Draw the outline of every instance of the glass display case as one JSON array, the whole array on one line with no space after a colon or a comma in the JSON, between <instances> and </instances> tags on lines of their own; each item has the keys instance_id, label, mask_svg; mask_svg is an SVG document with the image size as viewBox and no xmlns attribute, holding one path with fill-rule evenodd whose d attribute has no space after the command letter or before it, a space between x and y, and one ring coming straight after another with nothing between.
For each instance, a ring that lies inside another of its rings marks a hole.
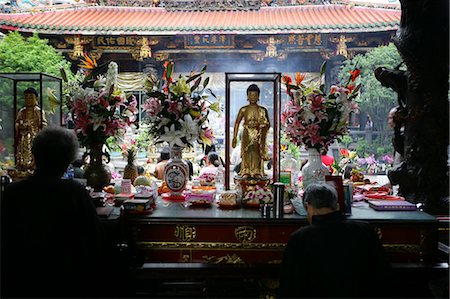
<instances>
[{"instance_id":1,"label":"glass display case","mask_svg":"<svg viewBox=\"0 0 450 299\"><path fill-rule=\"evenodd\" d=\"M255 174L258 178L267 176L270 181L279 181L279 148L280 116L280 99L281 77L281 73L226 73L225 122L225 154L226 160L225 175L225 186L226 190L235 188L234 182L239 175L246 176L253 176L252 171L247 169L252 167L253 161L248 165L243 165L241 157L245 156L244 152L248 152L252 159L256 156L262 155L255 160L261 160L263 169L261 174ZM259 90L259 98L256 104L260 114L252 120L245 108L250 104L250 96L247 91L252 89L251 85L256 85ZM258 149L253 148L255 140L259 147L262 143L262 148Z\"/></svg>"},{"instance_id":2,"label":"glass display case","mask_svg":"<svg viewBox=\"0 0 450 299\"><path fill-rule=\"evenodd\" d=\"M22 134L27 136L29 144L37 131L41 130L44 125L62 125L62 105L61 101L62 89L62 79L54 76L42 73L0 73L0 172L17 167L20 157L17 152L18 145L22 142L21 135L22 129L29 131ZM31 102L24 93L26 90L31 91ZM24 107L28 107L27 111Z\"/></svg>"}]
</instances>

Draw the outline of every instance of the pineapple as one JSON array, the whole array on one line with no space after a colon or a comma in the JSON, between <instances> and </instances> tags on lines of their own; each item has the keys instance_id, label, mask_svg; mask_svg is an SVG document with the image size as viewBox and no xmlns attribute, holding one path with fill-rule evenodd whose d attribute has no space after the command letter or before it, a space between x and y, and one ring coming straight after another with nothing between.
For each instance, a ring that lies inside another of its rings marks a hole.
<instances>
[{"instance_id":1,"label":"pineapple","mask_svg":"<svg viewBox=\"0 0 450 299\"><path fill-rule=\"evenodd\" d=\"M127 164L124 169L124 173L123 178L126 179L130 179L132 184L137 176L137 168L135 164L136 152L136 148L134 147L130 147L132 148L127 149Z\"/></svg>"}]
</instances>

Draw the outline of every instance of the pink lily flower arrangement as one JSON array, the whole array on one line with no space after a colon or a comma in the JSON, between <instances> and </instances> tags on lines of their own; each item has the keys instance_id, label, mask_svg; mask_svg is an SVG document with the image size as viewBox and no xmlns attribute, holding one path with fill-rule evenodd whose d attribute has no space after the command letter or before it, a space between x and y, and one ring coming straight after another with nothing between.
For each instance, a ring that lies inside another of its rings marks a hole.
<instances>
[{"instance_id":1,"label":"pink lily flower arrangement","mask_svg":"<svg viewBox=\"0 0 450 299\"><path fill-rule=\"evenodd\" d=\"M360 85L355 83L360 73L359 69L352 70L347 83L344 86L332 85L328 93L325 90L325 86L322 82L325 70L325 62L321 68L320 80L317 84L313 84L309 86L305 86L302 82L305 76L297 72L295 84L288 75L283 76L282 81L285 85L290 98L281 115L281 123L284 124L286 132L290 140L298 146L303 146L307 149L315 148L321 153L326 152L335 139L342 137L348 132L348 122L350 113L358 110L358 106L355 99L359 93Z\"/></svg>"},{"instance_id":2,"label":"pink lily flower arrangement","mask_svg":"<svg viewBox=\"0 0 450 299\"><path fill-rule=\"evenodd\" d=\"M208 100L209 96L217 97L207 86L209 82L209 77L203 79L202 76L206 70L206 66L198 73L193 72L188 76L179 76L178 80L174 80L172 76L174 64L171 60L164 63L164 72L162 78L158 80L150 76L146 83L148 99L143 103L143 109L146 113L146 119L149 125L149 129L155 140L156 144L165 142L171 147L175 146L184 147L192 147L195 141L201 144L211 145L214 139L213 133L209 125L208 116L211 111L220 112L220 104L218 101L212 102Z\"/></svg>"},{"instance_id":3,"label":"pink lily flower arrangement","mask_svg":"<svg viewBox=\"0 0 450 299\"><path fill-rule=\"evenodd\" d=\"M105 143L106 139L113 136L118 137L123 136L127 128L132 126L138 112L137 101L133 95L128 96L116 86L118 67L115 62L109 62L108 69L106 75L98 74L99 68L95 60L85 55L80 66L82 70L77 76L76 80L67 83L70 91L67 97L67 105L73 116L75 127L75 131L82 146L90 147L92 144ZM64 74L62 78L67 78Z\"/></svg>"}]
</instances>

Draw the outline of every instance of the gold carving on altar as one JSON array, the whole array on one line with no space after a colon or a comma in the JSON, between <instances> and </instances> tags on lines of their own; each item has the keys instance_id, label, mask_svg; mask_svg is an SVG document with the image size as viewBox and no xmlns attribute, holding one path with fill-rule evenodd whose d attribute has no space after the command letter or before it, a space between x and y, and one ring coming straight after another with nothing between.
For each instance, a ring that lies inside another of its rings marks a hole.
<instances>
[{"instance_id":1,"label":"gold carving on altar","mask_svg":"<svg viewBox=\"0 0 450 299\"><path fill-rule=\"evenodd\" d=\"M145 250L150 249L159 249L194 250L253 250L257 249L264 250L282 250L286 247L286 243L238 243L216 242L146 242L136 242L137 248Z\"/></svg>"},{"instance_id":2,"label":"gold carving on altar","mask_svg":"<svg viewBox=\"0 0 450 299\"><path fill-rule=\"evenodd\" d=\"M188 263L192 261L192 258L191 254L181 254L181 258L180 259L182 263Z\"/></svg>"},{"instance_id":3,"label":"gold carving on altar","mask_svg":"<svg viewBox=\"0 0 450 299\"><path fill-rule=\"evenodd\" d=\"M389 252L394 252L413 253L418 253L420 252L420 248L419 245L411 244L383 244L383 247Z\"/></svg>"},{"instance_id":4,"label":"gold carving on altar","mask_svg":"<svg viewBox=\"0 0 450 299\"><path fill-rule=\"evenodd\" d=\"M242 243L249 243L253 241L256 237L256 229L252 227L248 226L240 226L235 229L235 235L237 240Z\"/></svg>"},{"instance_id":5,"label":"gold carving on altar","mask_svg":"<svg viewBox=\"0 0 450 299\"><path fill-rule=\"evenodd\" d=\"M228 254L225 256L218 257L214 256L203 256L204 260L209 264L245 264L245 263L242 258L235 254L232 254L231 256Z\"/></svg>"},{"instance_id":6,"label":"gold carving on altar","mask_svg":"<svg viewBox=\"0 0 450 299\"><path fill-rule=\"evenodd\" d=\"M176 238L183 242L189 242L196 238L196 228L191 226L183 225L177 225L175 228L175 230L174 234Z\"/></svg>"},{"instance_id":7,"label":"gold carving on altar","mask_svg":"<svg viewBox=\"0 0 450 299\"><path fill-rule=\"evenodd\" d=\"M379 239L380 241L382 237L382 232L380 228L376 227L374 228L376 235L377 233L377 235Z\"/></svg>"}]
</instances>

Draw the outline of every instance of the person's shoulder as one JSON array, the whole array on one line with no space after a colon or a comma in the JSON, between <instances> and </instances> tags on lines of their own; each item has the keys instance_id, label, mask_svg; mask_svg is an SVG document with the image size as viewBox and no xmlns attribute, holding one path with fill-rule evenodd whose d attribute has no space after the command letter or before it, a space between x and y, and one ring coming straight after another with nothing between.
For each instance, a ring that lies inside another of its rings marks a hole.
<instances>
[{"instance_id":1,"label":"person's shoulder","mask_svg":"<svg viewBox=\"0 0 450 299\"><path fill-rule=\"evenodd\" d=\"M298 229L291 234L290 239L295 240L300 240L306 238L308 238L308 236L315 234L317 230L317 227L314 225L307 225Z\"/></svg>"},{"instance_id":2,"label":"person's shoulder","mask_svg":"<svg viewBox=\"0 0 450 299\"><path fill-rule=\"evenodd\" d=\"M69 179L61 179L61 183L60 183L63 188L64 189L68 190L72 190L76 192L77 193L87 194L87 190L86 189L82 184L75 180Z\"/></svg>"},{"instance_id":3,"label":"person's shoulder","mask_svg":"<svg viewBox=\"0 0 450 299\"><path fill-rule=\"evenodd\" d=\"M364 234L368 234L375 233L375 229L369 222L361 220L345 220L343 223L350 229L354 230L355 231L359 231Z\"/></svg>"},{"instance_id":4,"label":"person's shoulder","mask_svg":"<svg viewBox=\"0 0 450 299\"><path fill-rule=\"evenodd\" d=\"M354 220L346 219L343 221L349 225L364 227L371 227L371 224L369 222L362 220Z\"/></svg>"},{"instance_id":5,"label":"person's shoulder","mask_svg":"<svg viewBox=\"0 0 450 299\"><path fill-rule=\"evenodd\" d=\"M26 178L20 181L12 182L6 186L5 191L9 193L12 192L16 192L22 190L27 190L27 186L31 185L31 181L30 178Z\"/></svg>"}]
</instances>

